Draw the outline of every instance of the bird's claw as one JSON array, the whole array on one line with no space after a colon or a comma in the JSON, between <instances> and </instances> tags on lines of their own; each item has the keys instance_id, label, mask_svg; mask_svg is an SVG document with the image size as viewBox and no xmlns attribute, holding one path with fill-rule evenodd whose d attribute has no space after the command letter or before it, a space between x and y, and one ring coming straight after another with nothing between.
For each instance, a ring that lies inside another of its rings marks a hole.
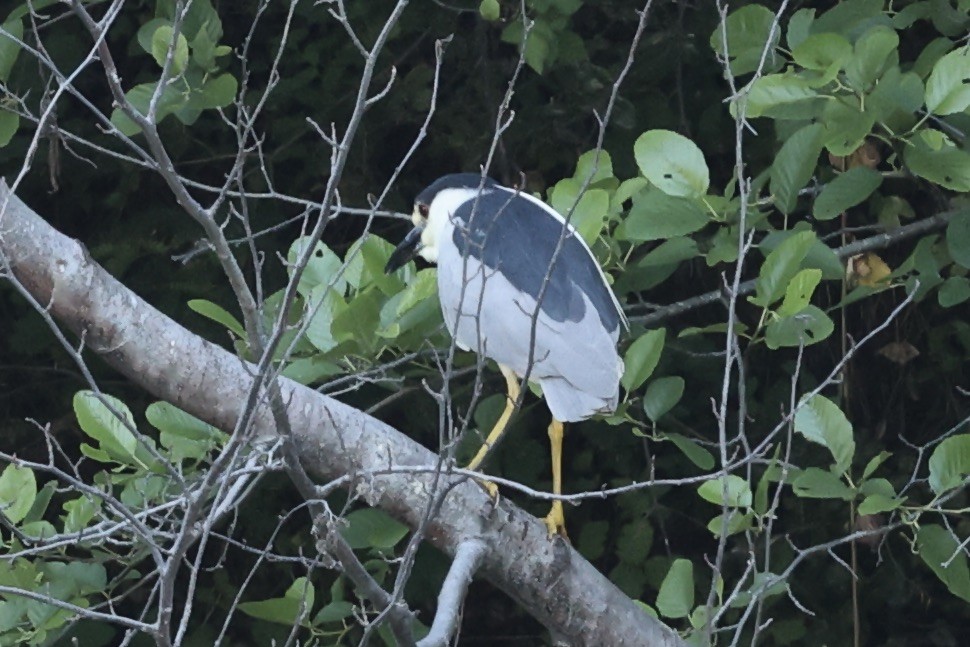
<instances>
[{"instance_id":1,"label":"bird's claw","mask_svg":"<svg viewBox=\"0 0 970 647\"><path fill-rule=\"evenodd\" d=\"M566 529L563 507L561 501L554 501L548 515L544 518L544 522L547 528L550 537L559 536L568 541L568 535Z\"/></svg>"}]
</instances>

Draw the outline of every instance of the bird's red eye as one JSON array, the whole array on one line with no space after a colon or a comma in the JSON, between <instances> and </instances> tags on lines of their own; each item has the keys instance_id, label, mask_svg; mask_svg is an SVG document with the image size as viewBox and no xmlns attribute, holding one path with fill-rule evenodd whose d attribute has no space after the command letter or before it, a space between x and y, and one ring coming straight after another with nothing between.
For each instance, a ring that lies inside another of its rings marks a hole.
<instances>
[{"instance_id":1,"label":"bird's red eye","mask_svg":"<svg viewBox=\"0 0 970 647\"><path fill-rule=\"evenodd\" d=\"M426 204L418 203L417 207L419 213L422 217L427 218L429 214L429 206Z\"/></svg>"}]
</instances>

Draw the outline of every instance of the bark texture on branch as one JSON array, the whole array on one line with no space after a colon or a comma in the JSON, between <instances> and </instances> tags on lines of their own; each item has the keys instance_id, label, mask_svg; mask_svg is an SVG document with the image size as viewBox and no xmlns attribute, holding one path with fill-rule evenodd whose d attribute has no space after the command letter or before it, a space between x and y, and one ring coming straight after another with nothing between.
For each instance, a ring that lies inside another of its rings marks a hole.
<instances>
[{"instance_id":1,"label":"bark texture on branch","mask_svg":"<svg viewBox=\"0 0 970 647\"><path fill-rule=\"evenodd\" d=\"M95 263L81 244L59 233L16 197L0 178L0 276L7 270L64 326L83 338L84 344L145 390L226 431L233 430L252 381L252 367L227 351L195 335L149 305ZM444 476L438 487L454 486L428 530L428 540L451 556L462 542L478 537L486 546L480 574L520 603L529 613L574 645L683 645L675 632L645 613L566 543L548 538L545 524L503 499L494 509L485 491L470 481ZM374 474L394 466L434 466L437 456L398 431L360 411L289 380L279 380L297 445L307 470L322 482L348 474L359 474L353 485L358 495L413 527L420 522L433 486L434 474ZM266 437L275 433L271 415L264 408L257 416L258 431Z\"/></svg>"}]
</instances>

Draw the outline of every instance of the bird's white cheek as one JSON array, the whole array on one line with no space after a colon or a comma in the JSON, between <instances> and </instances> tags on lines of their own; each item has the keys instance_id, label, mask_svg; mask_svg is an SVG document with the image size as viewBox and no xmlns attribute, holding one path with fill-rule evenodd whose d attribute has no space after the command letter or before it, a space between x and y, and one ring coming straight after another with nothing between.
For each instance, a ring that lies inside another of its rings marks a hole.
<instances>
[{"instance_id":1,"label":"bird's white cheek","mask_svg":"<svg viewBox=\"0 0 970 647\"><path fill-rule=\"evenodd\" d=\"M438 248L435 233L431 227L427 227L422 233L421 238L421 246L417 254L427 261L433 263L437 262L438 254Z\"/></svg>"}]
</instances>

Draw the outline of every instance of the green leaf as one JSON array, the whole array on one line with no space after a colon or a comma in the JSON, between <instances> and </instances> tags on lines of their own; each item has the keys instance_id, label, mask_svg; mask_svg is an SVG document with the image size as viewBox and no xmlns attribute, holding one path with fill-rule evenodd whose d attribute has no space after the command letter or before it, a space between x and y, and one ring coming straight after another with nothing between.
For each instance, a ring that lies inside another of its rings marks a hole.
<instances>
[{"instance_id":1,"label":"green leaf","mask_svg":"<svg viewBox=\"0 0 970 647\"><path fill-rule=\"evenodd\" d=\"M712 454L706 449L691 439L677 433L667 432L663 436L668 439L693 463L698 467L704 470L709 470L713 468L715 464L715 460Z\"/></svg>"},{"instance_id":2,"label":"green leaf","mask_svg":"<svg viewBox=\"0 0 970 647\"><path fill-rule=\"evenodd\" d=\"M334 289L341 296L345 293L347 281L342 270L343 262L328 246L321 242L317 241L301 276L298 288L299 293L306 298L310 295L311 291L319 285L324 285ZM298 262L309 242L309 237L300 237L292 243L287 254L288 267L291 268L289 274L293 275L292 269Z\"/></svg>"},{"instance_id":3,"label":"green leaf","mask_svg":"<svg viewBox=\"0 0 970 647\"><path fill-rule=\"evenodd\" d=\"M189 300L187 304L190 309L199 314L224 326L240 338L246 339L245 329L242 324L232 315L226 310L220 306L210 301L202 299Z\"/></svg>"},{"instance_id":4,"label":"green leaf","mask_svg":"<svg viewBox=\"0 0 970 647\"><path fill-rule=\"evenodd\" d=\"M3 31L0 35L0 82L7 83L11 71L22 47L11 36L19 40L23 41L23 22L18 18L10 18L4 23L0 27Z\"/></svg>"},{"instance_id":5,"label":"green leaf","mask_svg":"<svg viewBox=\"0 0 970 647\"><path fill-rule=\"evenodd\" d=\"M920 526L917 537L920 557L946 586L949 591L964 600L970 603L970 570L968 566L967 557L956 538L946 529L938 525L929 524Z\"/></svg>"},{"instance_id":6,"label":"green leaf","mask_svg":"<svg viewBox=\"0 0 970 647\"><path fill-rule=\"evenodd\" d=\"M579 192L583 185L583 181L575 178L567 178L557 183L551 193L550 200L553 207L565 218L569 217L569 222L580 234L586 242L591 244L599 237L609 210L609 195L607 191L602 189L587 188L577 203Z\"/></svg>"},{"instance_id":7,"label":"green leaf","mask_svg":"<svg viewBox=\"0 0 970 647\"><path fill-rule=\"evenodd\" d=\"M787 286L784 300L778 311L779 316L789 316L794 315L808 306L816 288L822 279L822 271L818 269L802 269L791 280Z\"/></svg>"},{"instance_id":8,"label":"green leaf","mask_svg":"<svg viewBox=\"0 0 970 647\"><path fill-rule=\"evenodd\" d=\"M498 0L482 0L479 6L479 12L483 19L490 21L497 21L500 17L500 6Z\"/></svg>"},{"instance_id":9,"label":"green leaf","mask_svg":"<svg viewBox=\"0 0 970 647\"><path fill-rule=\"evenodd\" d=\"M869 478L888 458L892 456L892 453L887 451L882 451L868 462L864 469L862 477L863 481Z\"/></svg>"},{"instance_id":10,"label":"green leaf","mask_svg":"<svg viewBox=\"0 0 970 647\"><path fill-rule=\"evenodd\" d=\"M305 619L311 611L315 600L315 590L305 577L300 577L291 585L282 598L278 598L240 603L238 608L244 613L252 617L270 622L291 626L298 622L305 624Z\"/></svg>"},{"instance_id":11,"label":"green leaf","mask_svg":"<svg viewBox=\"0 0 970 647\"><path fill-rule=\"evenodd\" d=\"M773 350L783 347L797 347L803 345L808 346L822 341L830 336L834 330L834 323L824 311L813 305L808 305L795 314L771 320L766 328L765 339L766 345Z\"/></svg>"},{"instance_id":12,"label":"green leaf","mask_svg":"<svg viewBox=\"0 0 970 647\"><path fill-rule=\"evenodd\" d=\"M858 506L857 511L858 515L869 515L887 512L897 509L903 504L904 500L890 497L880 494L874 494L866 497Z\"/></svg>"},{"instance_id":13,"label":"green leaf","mask_svg":"<svg viewBox=\"0 0 970 647\"><path fill-rule=\"evenodd\" d=\"M17 524L25 518L31 509L37 495L37 489L35 476L32 470L26 467L20 467L9 463L0 475L0 511L11 523Z\"/></svg>"},{"instance_id":14,"label":"green leaf","mask_svg":"<svg viewBox=\"0 0 970 647\"><path fill-rule=\"evenodd\" d=\"M224 74L208 79L198 92L194 92L191 101L192 107L200 110L221 108L230 105L235 99L238 89L238 81L231 73Z\"/></svg>"},{"instance_id":15,"label":"green leaf","mask_svg":"<svg viewBox=\"0 0 970 647\"><path fill-rule=\"evenodd\" d=\"M790 282L794 278L810 248L817 241L813 231L803 231L790 236L768 254L756 280L756 293L753 297L749 297L749 301L761 307L767 307L782 297Z\"/></svg>"},{"instance_id":16,"label":"green leaf","mask_svg":"<svg viewBox=\"0 0 970 647\"><path fill-rule=\"evenodd\" d=\"M658 593L656 607L663 616L671 618L680 618L687 617L694 605L694 593L693 566L691 561L686 559L675 559L661 585Z\"/></svg>"},{"instance_id":17,"label":"green leaf","mask_svg":"<svg viewBox=\"0 0 970 647\"><path fill-rule=\"evenodd\" d=\"M802 434L808 440L822 445L828 448L834 457L838 472L845 472L851 464L855 449L852 425L838 406L830 400L820 395L816 395L802 402L795 415L794 424L795 431Z\"/></svg>"},{"instance_id":18,"label":"green leaf","mask_svg":"<svg viewBox=\"0 0 970 647\"><path fill-rule=\"evenodd\" d=\"M946 244L949 253L954 262L967 269L970 269L970 211L965 211L954 216L951 220L947 227L946 238Z\"/></svg>"},{"instance_id":19,"label":"green leaf","mask_svg":"<svg viewBox=\"0 0 970 647\"><path fill-rule=\"evenodd\" d=\"M697 243L690 237L673 237L665 241L650 251L637 263L637 267L660 267L675 264L696 257L699 253Z\"/></svg>"},{"instance_id":20,"label":"green leaf","mask_svg":"<svg viewBox=\"0 0 970 647\"><path fill-rule=\"evenodd\" d=\"M647 387L643 401L643 407L648 417L654 422L658 420L678 403L682 397L685 385L684 378L677 376L667 376L652 381Z\"/></svg>"},{"instance_id":21,"label":"green leaf","mask_svg":"<svg viewBox=\"0 0 970 647\"><path fill-rule=\"evenodd\" d=\"M841 156L848 156L861 146L871 132L875 122L875 117L871 109L863 110L858 98L851 96L847 97L838 97L826 103L821 113L821 121L824 127L822 139L825 148L834 155ZM884 87L881 82L879 88Z\"/></svg>"},{"instance_id":22,"label":"green leaf","mask_svg":"<svg viewBox=\"0 0 970 647\"><path fill-rule=\"evenodd\" d=\"M890 27L883 25L877 25L868 30L855 42L854 53L845 68L845 74L850 87L857 91L864 92L869 90L887 67L898 63L898 54L896 50L899 44L899 37L896 31Z\"/></svg>"},{"instance_id":23,"label":"green leaf","mask_svg":"<svg viewBox=\"0 0 970 647\"><path fill-rule=\"evenodd\" d=\"M727 46L731 74L737 76L756 71L761 60L763 52L767 45L769 52L765 59L769 69L774 68L776 56L775 52L780 36L780 28L776 28L773 34L771 30L775 17L771 10L761 5L753 4L737 9L729 14L723 24L718 25L709 37L709 44L716 55L723 57L725 53L725 38Z\"/></svg>"},{"instance_id":24,"label":"green leaf","mask_svg":"<svg viewBox=\"0 0 970 647\"><path fill-rule=\"evenodd\" d=\"M90 391L78 391L73 398L73 406L79 425L84 433L98 441L100 448L113 459L125 463L141 463L145 466L138 451L138 441L132 430L135 426L134 419L128 407L121 400L105 394L97 395ZM103 403L108 403L124 419L121 420Z\"/></svg>"},{"instance_id":25,"label":"green leaf","mask_svg":"<svg viewBox=\"0 0 970 647\"><path fill-rule=\"evenodd\" d=\"M820 33L810 35L792 49L792 58L798 65L811 70L827 70L835 65L837 71L845 62L851 58L853 49L851 44L847 39L840 35L832 33Z\"/></svg>"},{"instance_id":26,"label":"green leaf","mask_svg":"<svg viewBox=\"0 0 970 647\"><path fill-rule=\"evenodd\" d=\"M960 304L970 298L970 280L964 277L949 277L940 287L938 293L938 301L941 307L948 308Z\"/></svg>"},{"instance_id":27,"label":"green leaf","mask_svg":"<svg viewBox=\"0 0 970 647\"><path fill-rule=\"evenodd\" d=\"M775 198L775 204L782 213L788 214L794 209L798 196L798 192L808 183L814 173L822 147L823 125L814 123L800 128L785 141L775 158L771 171L771 191Z\"/></svg>"},{"instance_id":28,"label":"green leaf","mask_svg":"<svg viewBox=\"0 0 970 647\"><path fill-rule=\"evenodd\" d=\"M306 313L311 318L306 328L306 337L315 348L325 353L333 349L340 343L341 339L334 333L333 326L335 319L346 310L347 305L343 298L336 290L320 283L313 291L307 301Z\"/></svg>"},{"instance_id":29,"label":"green leaf","mask_svg":"<svg viewBox=\"0 0 970 647\"><path fill-rule=\"evenodd\" d=\"M698 489L698 494L706 501L719 505L727 505L731 507L751 507L753 495L748 482L739 476L730 474L725 477L721 477L702 483Z\"/></svg>"},{"instance_id":30,"label":"green leaf","mask_svg":"<svg viewBox=\"0 0 970 647\"><path fill-rule=\"evenodd\" d=\"M705 194L709 186L709 171L702 152L691 140L677 133L667 130L651 130L640 135L634 144L634 152L637 163L641 171L649 181L668 195L682 197L699 197Z\"/></svg>"},{"instance_id":31,"label":"green leaf","mask_svg":"<svg viewBox=\"0 0 970 647\"><path fill-rule=\"evenodd\" d=\"M628 215L617 229L616 236L619 240L643 241L669 239L698 231L710 222L710 216L699 199L672 196L657 189L649 189L638 194L635 198Z\"/></svg>"},{"instance_id":32,"label":"green leaf","mask_svg":"<svg viewBox=\"0 0 970 647\"><path fill-rule=\"evenodd\" d=\"M625 367L624 373L621 379L622 384L627 391L632 391L638 388L653 372L660 358L664 344L666 332L665 327L648 331L636 339L628 349L624 357Z\"/></svg>"},{"instance_id":33,"label":"green leaf","mask_svg":"<svg viewBox=\"0 0 970 647\"><path fill-rule=\"evenodd\" d=\"M75 533L85 529L100 509L100 501L93 500L86 495L83 495L78 498L67 501L63 504L63 508L66 514L62 517L64 524L63 533Z\"/></svg>"},{"instance_id":34,"label":"green leaf","mask_svg":"<svg viewBox=\"0 0 970 647\"><path fill-rule=\"evenodd\" d=\"M315 626L330 623L339 622L352 616L354 611L354 605L349 602L340 600L336 600L329 603L322 608L313 619L311 624Z\"/></svg>"},{"instance_id":35,"label":"green leaf","mask_svg":"<svg viewBox=\"0 0 970 647\"><path fill-rule=\"evenodd\" d=\"M574 178L582 182L589 180L591 186L595 185L605 180L613 178L614 174L611 156L607 151L603 150L598 151L594 149L586 152L581 155L577 161Z\"/></svg>"},{"instance_id":36,"label":"green leaf","mask_svg":"<svg viewBox=\"0 0 970 647\"><path fill-rule=\"evenodd\" d=\"M928 111L938 115L949 115L963 111L970 106L970 51L965 47L960 47L937 60L926 83L925 94L925 102Z\"/></svg>"},{"instance_id":37,"label":"green leaf","mask_svg":"<svg viewBox=\"0 0 970 647\"><path fill-rule=\"evenodd\" d=\"M729 510L727 513L727 526L724 530L724 519L725 517L723 513L716 516L707 524L707 528L714 536L718 537L724 532L727 537L753 528L752 522L754 517L751 512L742 512L738 510Z\"/></svg>"},{"instance_id":38,"label":"green leaf","mask_svg":"<svg viewBox=\"0 0 970 647\"><path fill-rule=\"evenodd\" d=\"M178 461L188 458L200 460L210 451L226 441L228 436L216 428L167 402L155 402L147 407L145 414L149 423L161 432L159 438L160 444L171 451L173 460Z\"/></svg>"},{"instance_id":39,"label":"green leaf","mask_svg":"<svg viewBox=\"0 0 970 647\"><path fill-rule=\"evenodd\" d=\"M840 477L829 471L813 467L806 469L791 482L795 495L804 498L840 499L850 502L855 496L855 492L842 481Z\"/></svg>"},{"instance_id":40,"label":"green leaf","mask_svg":"<svg viewBox=\"0 0 970 647\"><path fill-rule=\"evenodd\" d=\"M12 139L19 127L19 115L0 106L0 148L5 147Z\"/></svg>"},{"instance_id":41,"label":"green leaf","mask_svg":"<svg viewBox=\"0 0 970 647\"><path fill-rule=\"evenodd\" d=\"M865 201L882 183L882 178L881 174L867 167L860 166L851 169L839 175L824 187L816 199L813 208L813 213L816 219L827 220L834 218L848 209Z\"/></svg>"},{"instance_id":42,"label":"green leaf","mask_svg":"<svg viewBox=\"0 0 970 647\"><path fill-rule=\"evenodd\" d=\"M970 153L959 148L942 132L928 128L920 131L912 138L911 145L906 147L904 153L904 161L911 171L918 176L952 190L964 192L970 191Z\"/></svg>"},{"instance_id":43,"label":"green leaf","mask_svg":"<svg viewBox=\"0 0 970 647\"><path fill-rule=\"evenodd\" d=\"M348 513L345 518L347 525L341 529L341 533L350 546L355 549L368 548L374 548L386 550L393 548L408 533L408 527L392 518L388 514L377 508L365 508Z\"/></svg>"},{"instance_id":44,"label":"green leaf","mask_svg":"<svg viewBox=\"0 0 970 647\"><path fill-rule=\"evenodd\" d=\"M792 105L816 99L819 95L807 78L793 73L788 72L783 74L771 74L760 77L741 98L747 119L765 116L785 117L774 113L775 109L782 111L790 109ZM737 116L739 108L737 102L733 102L731 108L731 114Z\"/></svg>"},{"instance_id":45,"label":"green leaf","mask_svg":"<svg viewBox=\"0 0 970 647\"><path fill-rule=\"evenodd\" d=\"M174 33L171 25L165 24L158 27L153 34L151 44L151 53L158 65L163 67L168 56ZM172 55L172 69L176 75L184 71L188 61L189 54L188 41L183 33L179 33L175 42L174 51Z\"/></svg>"},{"instance_id":46,"label":"green leaf","mask_svg":"<svg viewBox=\"0 0 970 647\"><path fill-rule=\"evenodd\" d=\"M185 94L170 84L163 91L156 107L156 123L161 122L164 118L180 109L186 104L187 98ZM126 97L136 112L143 116L147 116L149 104L157 83L144 83L136 86L126 93ZM111 123L127 136L132 136L140 132L140 128L131 119L118 109L114 109L111 116Z\"/></svg>"},{"instance_id":47,"label":"green leaf","mask_svg":"<svg viewBox=\"0 0 970 647\"><path fill-rule=\"evenodd\" d=\"M970 472L970 433L948 437L936 447L929 460L929 485L935 494L940 495L961 485Z\"/></svg>"}]
</instances>

